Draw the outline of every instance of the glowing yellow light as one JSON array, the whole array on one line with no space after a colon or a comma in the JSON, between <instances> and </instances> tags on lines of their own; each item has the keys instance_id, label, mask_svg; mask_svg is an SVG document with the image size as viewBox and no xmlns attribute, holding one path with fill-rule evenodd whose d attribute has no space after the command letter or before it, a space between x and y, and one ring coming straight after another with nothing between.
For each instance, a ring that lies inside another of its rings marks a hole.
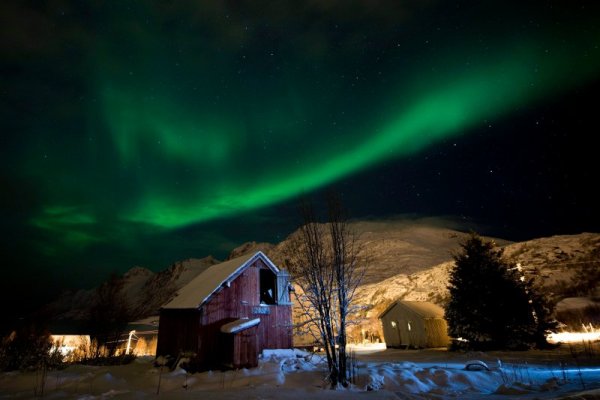
<instances>
[{"instance_id":1,"label":"glowing yellow light","mask_svg":"<svg viewBox=\"0 0 600 400\"><path fill-rule=\"evenodd\" d=\"M548 342L553 343L576 343L596 341L600 341L600 329L589 326L583 326L584 332L566 332L550 333L547 337Z\"/></svg>"}]
</instances>

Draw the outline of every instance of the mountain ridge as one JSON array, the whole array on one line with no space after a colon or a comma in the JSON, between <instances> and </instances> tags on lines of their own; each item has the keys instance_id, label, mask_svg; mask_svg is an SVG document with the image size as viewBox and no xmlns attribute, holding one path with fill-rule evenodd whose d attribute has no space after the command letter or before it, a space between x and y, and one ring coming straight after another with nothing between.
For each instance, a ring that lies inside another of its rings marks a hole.
<instances>
[{"instance_id":1,"label":"mountain ridge","mask_svg":"<svg viewBox=\"0 0 600 400\"><path fill-rule=\"evenodd\" d=\"M369 263L365 277L356 294L356 303L361 306L362 329L377 333L381 330L377 317L392 301L399 299L431 301L441 305L446 299L448 275L453 265L452 255L460 250L460 243L470 234L450 228L421 221L355 221L350 223L350 228L357 231L363 254L369 254ZM585 232L573 235L558 235L519 242L513 242L498 238L486 238L496 242L510 261L521 264L525 275L542 278L546 292L557 299L561 299L561 294L556 292L564 289L564 283L573 277L579 263L594 252L600 252L600 234ZM140 319L158 314L160 307L174 297L178 290L204 270L220 261L211 256L198 259L189 259L176 262L164 270L156 272L135 266L123 275L123 288L135 319ZM81 290L64 295L47 307L60 319L84 320L93 301L95 289ZM246 242L233 249L226 260L247 253L261 250L279 266L284 262L283 250L287 242L299 231L295 231L280 243Z\"/></svg>"}]
</instances>

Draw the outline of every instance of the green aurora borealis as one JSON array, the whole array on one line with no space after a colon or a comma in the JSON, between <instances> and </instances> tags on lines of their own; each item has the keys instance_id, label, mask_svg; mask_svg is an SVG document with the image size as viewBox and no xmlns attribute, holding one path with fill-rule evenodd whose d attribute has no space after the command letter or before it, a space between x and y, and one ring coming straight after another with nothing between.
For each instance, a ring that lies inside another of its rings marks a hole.
<instances>
[{"instance_id":1,"label":"green aurora borealis","mask_svg":"<svg viewBox=\"0 0 600 400\"><path fill-rule=\"evenodd\" d=\"M416 152L444 137L461 134L480 121L497 118L518 108L583 83L597 72L600 62L598 51L588 54L584 45L573 49L547 48L542 38L530 43L501 43L491 57L471 58L472 67L449 67L442 73L420 75L421 85L411 85L406 77L393 75L393 65L389 66L390 81L384 92L371 95L371 109L353 110L350 118L340 115L340 127L332 134L332 124L324 121L324 110L332 109L341 114L336 99L345 93L329 92L324 97L314 88L315 93L290 99L296 76L253 76L252 86L240 80L223 96L236 98L225 106L211 104L201 91L196 95L184 88L182 96L147 85L159 78L158 73L141 72L142 78L135 78L138 72L132 72L127 82L116 85L104 83L109 77L99 76L98 99L118 162L125 174L136 183L136 191L129 196L130 204L118 211L118 219L170 229L238 214L293 198L384 160ZM72 204L51 204L35 222L39 227L59 230L64 228L83 242L94 238L72 232L75 228L96 222L95 215L71 210ZM220 71L205 71L200 64L188 78L195 86L208 87L219 78ZM468 51L457 46L455 58L467 58ZM160 72L169 76L177 75L172 66ZM266 95L260 92L263 85L271 88ZM445 60L434 60L431 64L442 64ZM357 125L345 119L358 119ZM218 88L210 88L209 93L218 92ZM158 50L149 48L150 55ZM308 125L302 121L316 121Z\"/></svg>"},{"instance_id":2,"label":"green aurora borealis","mask_svg":"<svg viewBox=\"0 0 600 400\"><path fill-rule=\"evenodd\" d=\"M111 89L104 97L105 111L116 148L123 164L140 162L142 148L164 158L195 178L183 190L175 187L181 183L159 176L143 176L143 202L122 218L170 228L174 228L267 206L313 190L384 159L401 156L418 151L442 137L459 134L483 119L493 119L521 105L525 105L561 88L561 84L568 83L567 87L585 81L592 71L579 71L573 80L568 55L545 57L543 72L536 71L536 65L541 64L539 57L515 57L515 51L507 51L499 57L508 60L500 65L484 65L462 74L450 74L430 87L419 90L397 91L397 97L410 98L397 106L384 104L390 111L385 119L373 123L357 132L345 132L328 141L318 139L328 134L329 127L312 127L313 133L307 135L305 127L297 127L285 122L297 118L292 107L286 107L274 116L267 115L262 125L252 115L240 116L235 109L217 116L201 112L203 106L187 107L161 98L146 102L134 100L145 98L143 93L125 94ZM262 149L254 143L249 126L271 132L263 141L269 146ZM244 94L244 102L261 101ZM535 52L536 47L532 46L522 52ZM296 162L286 161L291 153ZM594 68L599 65L597 59L592 61ZM275 105L263 104L267 109ZM370 120L368 113L362 117Z\"/></svg>"},{"instance_id":3,"label":"green aurora borealis","mask_svg":"<svg viewBox=\"0 0 600 400\"><path fill-rule=\"evenodd\" d=\"M208 232L182 240L183 232L202 231L204 224L229 219L262 221L264 211L369 171L421 153L445 140L456 140L480 128L573 92L598 79L600 68L600 32L594 6L524 6L520 4L461 2L451 7L441 2L357 2L351 5L336 1L269 4L261 2L138 2L127 5L84 5L65 0L39 6L4 5L2 64L10 77L5 83L2 116L10 136L5 145L5 182L17 196L5 202L18 243L51 264L83 264L93 257L95 265L142 263L154 257L145 250L160 243L170 250L160 260L184 258L194 252L193 241L220 242L218 252L233 244L231 236ZM103 261L101 255L110 253L113 243L119 250ZM409 211L400 208L381 212L393 215ZM22 20L36 21L22 27Z\"/></svg>"}]
</instances>

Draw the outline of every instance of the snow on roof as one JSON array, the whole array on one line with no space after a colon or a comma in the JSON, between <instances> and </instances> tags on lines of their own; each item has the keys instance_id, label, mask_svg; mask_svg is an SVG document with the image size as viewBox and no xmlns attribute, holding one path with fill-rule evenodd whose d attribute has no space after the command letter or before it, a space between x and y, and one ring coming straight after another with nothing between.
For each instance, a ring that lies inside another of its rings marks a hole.
<instances>
[{"instance_id":1,"label":"snow on roof","mask_svg":"<svg viewBox=\"0 0 600 400\"><path fill-rule=\"evenodd\" d=\"M223 285L233 280L246 268L259 259L260 259L272 270L276 273L280 271L265 254L260 251L253 254L247 254L210 267L201 273L178 291L178 295L168 303L161 308L167 309L190 309L199 308L203 304Z\"/></svg>"},{"instance_id":2,"label":"snow on roof","mask_svg":"<svg viewBox=\"0 0 600 400\"><path fill-rule=\"evenodd\" d=\"M399 300L392 303L380 314L379 318L381 318L396 306L400 306L411 310L415 313L424 318L444 318L444 310L439 306L435 304L430 302L420 301L411 301Z\"/></svg>"},{"instance_id":3,"label":"snow on roof","mask_svg":"<svg viewBox=\"0 0 600 400\"><path fill-rule=\"evenodd\" d=\"M224 333L236 333L243 330L250 328L259 324L260 322L260 318L249 319L247 318L242 318L225 324L221 326L220 331Z\"/></svg>"}]
</instances>

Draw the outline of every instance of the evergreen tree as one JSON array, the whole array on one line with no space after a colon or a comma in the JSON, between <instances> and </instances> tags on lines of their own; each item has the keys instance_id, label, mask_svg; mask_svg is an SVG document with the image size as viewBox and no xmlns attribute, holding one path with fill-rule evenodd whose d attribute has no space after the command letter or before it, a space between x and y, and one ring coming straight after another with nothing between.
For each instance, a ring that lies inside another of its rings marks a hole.
<instances>
[{"instance_id":1,"label":"evergreen tree","mask_svg":"<svg viewBox=\"0 0 600 400\"><path fill-rule=\"evenodd\" d=\"M552 326L550 319L552 309L542 296L535 291L532 280L527 280L520 272L517 266L512 265L502 258L502 249L495 249L494 243L485 241L476 234L472 234L462 245L462 252L454 256L455 266L451 272L449 286L450 300L446 306L445 313L448 324L449 336L456 339L461 338L466 341L455 341L456 345L470 349L506 349L529 348L535 345L540 346L546 344L545 334Z\"/></svg>"}]
</instances>

